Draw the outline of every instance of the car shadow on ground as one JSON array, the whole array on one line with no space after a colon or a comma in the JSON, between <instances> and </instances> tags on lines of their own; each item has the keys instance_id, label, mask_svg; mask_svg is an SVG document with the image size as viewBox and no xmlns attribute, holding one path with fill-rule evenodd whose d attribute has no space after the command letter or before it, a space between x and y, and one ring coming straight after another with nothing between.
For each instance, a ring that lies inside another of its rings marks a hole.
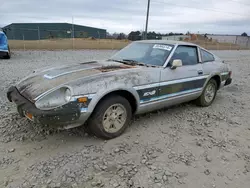
<instances>
[{"instance_id":1,"label":"car shadow on ground","mask_svg":"<svg viewBox=\"0 0 250 188\"><path fill-rule=\"evenodd\" d=\"M11 141L16 141L20 142L29 141L39 142L41 141L55 136L59 138L63 138L65 141L74 139L75 140L90 140L88 139L102 140L86 133L84 126L67 130L60 130L53 128L49 126L42 126L38 124L31 122L25 118L20 117L18 113L13 111L14 112L8 112L3 115L0 115L1 120L0 133L1 133L0 142L7 143ZM159 110L152 111L152 112L134 116L134 117L129 128L130 131L126 130L122 137L130 135L131 130L136 129L140 129L139 125L151 118L157 118L161 116L167 117L176 112L180 113L184 112L187 107L198 108L191 102L181 104ZM151 126L156 126L152 124ZM133 135L133 130L132 133Z\"/></svg>"},{"instance_id":2,"label":"car shadow on ground","mask_svg":"<svg viewBox=\"0 0 250 188\"><path fill-rule=\"evenodd\" d=\"M0 131L0 142L7 143L12 141L23 142L28 141L36 142L40 142L47 139L51 139L54 137L59 140L62 139L66 141L87 142L91 142L91 141L96 143L103 142L103 139L98 138L93 135L90 135L85 132L84 126L67 130L60 130L53 128L49 126L44 126L31 122L27 119L19 116L19 115L14 109L1 114L0 115L1 122ZM144 126L145 122L147 125L145 126L155 126L156 130L159 126L159 122L161 121L165 124L170 123L163 121L170 119L174 121L179 121L179 119L174 119L175 115L184 114L190 108L192 108L192 111L197 108L204 109L195 105L193 101L184 103L172 106L158 110L143 114L134 116L132 121L128 129L119 137L116 139L123 139L129 136L133 136L140 132L145 131ZM221 94L220 90L212 106L215 105L222 105L227 96ZM164 120L159 118L164 117ZM146 123L152 120L152 122ZM169 125L163 125L166 127Z\"/></svg>"}]
</instances>

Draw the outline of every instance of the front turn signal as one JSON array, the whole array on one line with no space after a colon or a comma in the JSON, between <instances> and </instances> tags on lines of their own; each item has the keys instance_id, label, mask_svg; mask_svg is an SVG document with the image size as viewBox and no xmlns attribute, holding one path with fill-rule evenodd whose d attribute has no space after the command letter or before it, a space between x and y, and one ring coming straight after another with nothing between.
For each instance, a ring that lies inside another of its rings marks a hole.
<instances>
[{"instance_id":1,"label":"front turn signal","mask_svg":"<svg viewBox=\"0 0 250 188\"><path fill-rule=\"evenodd\" d=\"M86 97L81 97L77 99L79 103L86 103L88 100L88 98Z\"/></svg>"}]
</instances>

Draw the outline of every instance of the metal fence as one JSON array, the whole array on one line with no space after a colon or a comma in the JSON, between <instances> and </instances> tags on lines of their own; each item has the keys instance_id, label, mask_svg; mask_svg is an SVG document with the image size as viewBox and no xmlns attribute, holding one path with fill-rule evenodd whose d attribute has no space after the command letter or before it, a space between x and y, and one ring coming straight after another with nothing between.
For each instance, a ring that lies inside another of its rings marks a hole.
<instances>
[{"instance_id":1,"label":"metal fence","mask_svg":"<svg viewBox=\"0 0 250 188\"><path fill-rule=\"evenodd\" d=\"M234 45L238 45L241 48L245 48L250 49L250 37L248 36L229 35L207 35L208 38L219 43L229 43Z\"/></svg>"},{"instance_id":2,"label":"metal fence","mask_svg":"<svg viewBox=\"0 0 250 188\"><path fill-rule=\"evenodd\" d=\"M89 33L83 30L75 30L71 28L67 30L46 29L42 29L38 26L37 28L26 28L12 29L6 32L9 39L10 47L13 49L21 49L25 50L32 49L47 49L51 50L58 49L120 49L126 46L130 41L126 40L106 39L102 39L100 32L97 30L93 38L93 33ZM213 36L212 40L194 40L188 39L188 42L194 43L199 45L207 49L212 50L237 50L250 49L250 37L236 36L230 36L217 38ZM169 39L170 40L179 40L180 36L179 38ZM34 38L39 40L29 40Z\"/></svg>"},{"instance_id":3,"label":"metal fence","mask_svg":"<svg viewBox=\"0 0 250 188\"><path fill-rule=\"evenodd\" d=\"M62 39L40 40L35 41L21 40L9 40L10 47L11 49L32 50L58 50L79 49L105 49L118 50L124 47L130 43L131 42L127 40L105 39L92 39L76 38L73 38L69 39ZM235 44L229 43L214 43L202 41L188 41L194 43L203 47L209 50L249 50L250 48L246 47L243 47Z\"/></svg>"}]
</instances>

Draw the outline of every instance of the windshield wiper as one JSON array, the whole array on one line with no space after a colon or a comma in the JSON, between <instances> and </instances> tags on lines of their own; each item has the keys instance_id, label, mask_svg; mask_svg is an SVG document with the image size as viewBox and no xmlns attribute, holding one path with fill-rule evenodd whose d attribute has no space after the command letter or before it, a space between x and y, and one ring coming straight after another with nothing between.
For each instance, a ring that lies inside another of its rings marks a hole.
<instances>
[{"instance_id":1,"label":"windshield wiper","mask_svg":"<svg viewBox=\"0 0 250 188\"><path fill-rule=\"evenodd\" d=\"M121 63L125 63L121 60L111 59L108 59L108 61L112 61Z\"/></svg>"},{"instance_id":2,"label":"windshield wiper","mask_svg":"<svg viewBox=\"0 0 250 188\"><path fill-rule=\"evenodd\" d=\"M122 59L122 61L134 63L138 63L138 61L129 59Z\"/></svg>"},{"instance_id":3,"label":"windshield wiper","mask_svg":"<svg viewBox=\"0 0 250 188\"><path fill-rule=\"evenodd\" d=\"M135 60L127 59L118 60L114 59L109 59L109 61L113 61L125 64L130 65L134 65L145 66L149 66L146 64L142 63Z\"/></svg>"},{"instance_id":4,"label":"windshield wiper","mask_svg":"<svg viewBox=\"0 0 250 188\"><path fill-rule=\"evenodd\" d=\"M126 62L127 64L127 62L134 65L147 66L146 64L139 62L135 60L127 59L122 59L122 61Z\"/></svg>"},{"instance_id":5,"label":"windshield wiper","mask_svg":"<svg viewBox=\"0 0 250 188\"><path fill-rule=\"evenodd\" d=\"M114 59L108 59L108 61L112 61L121 63L131 65L135 65L139 63L139 62L133 60L125 59L120 60Z\"/></svg>"}]
</instances>

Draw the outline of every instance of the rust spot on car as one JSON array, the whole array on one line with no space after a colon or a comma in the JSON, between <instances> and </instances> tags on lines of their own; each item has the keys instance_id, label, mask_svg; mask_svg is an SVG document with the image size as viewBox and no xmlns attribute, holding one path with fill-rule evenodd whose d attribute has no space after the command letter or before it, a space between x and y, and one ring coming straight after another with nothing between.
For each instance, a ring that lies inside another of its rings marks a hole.
<instances>
[{"instance_id":1,"label":"rust spot on car","mask_svg":"<svg viewBox=\"0 0 250 188\"><path fill-rule=\"evenodd\" d=\"M126 65L118 66L111 65L109 66L105 66L100 68L96 68L96 70L98 70L102 72L108 72L117 70L121 69L125 69L134 68L137 66Z\"/></svg>"}]
</instances>

